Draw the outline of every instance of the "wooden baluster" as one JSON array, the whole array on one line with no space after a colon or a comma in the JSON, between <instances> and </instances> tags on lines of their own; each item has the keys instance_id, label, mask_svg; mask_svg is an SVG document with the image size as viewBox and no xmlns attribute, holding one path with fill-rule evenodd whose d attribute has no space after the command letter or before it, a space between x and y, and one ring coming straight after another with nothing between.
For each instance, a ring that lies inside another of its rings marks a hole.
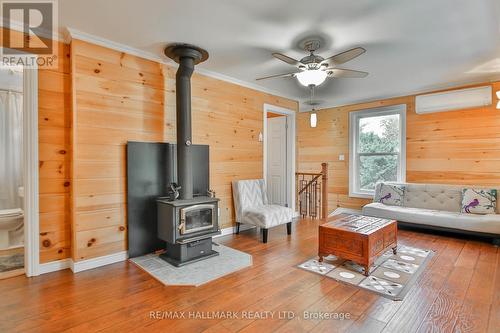
<instances>
[{"instance_id":1,"label":"wooden baluster","mask_svg":"<svg viewBox=\"0 0 500 333\"><path fill-rule=\"evenodd\" d=\"M328 167L327 163L322 163L322 168L321 173L301 172L296 172L296 203L299 213L302 217L321 218L326 218L328 214Z\"/></svg>"},{"instance_id":2,"label":"wooden baluster","mask_svg":"<svg viewBox=\"0 0 500 333\"><path fill-rule=\"evenodd\" d=\"M316 206L317 204L318 217L321 218L320 213L321 213L321 209L322 197L321 199L322 193L322 182L318 182L316 191L317 199Z\"/></svg>"},{"instance_id":3,"label":"wooden baluster","mask_svg":"<svg viewBox=\"0 0 500 333\"><path fill-rule=\"evenodd\" d=\"M317 193L318 181L314 181L312 191L313 200L311 202L314 208L313 207L312 217L315 219L319 217L319 211L317 203L318 198Z\"/></svg>"},{"instance_id":4,"label":"wooden baluster","mask_svg":"<svg viewBox=\"0 0 500 333\"><path fill-rule=\"evenodd\" d=\"M325 219L328 217L328 163L322 163L322 214L322 218Z\"/></svg>"}]
</instances>

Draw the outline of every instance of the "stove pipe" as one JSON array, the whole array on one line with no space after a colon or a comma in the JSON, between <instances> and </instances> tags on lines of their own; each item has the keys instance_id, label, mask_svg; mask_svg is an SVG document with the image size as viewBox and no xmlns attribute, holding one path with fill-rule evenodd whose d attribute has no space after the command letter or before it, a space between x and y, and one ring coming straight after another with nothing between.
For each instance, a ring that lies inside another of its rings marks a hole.
<instances>
[{"instance_id":1,"label":"stove pipe","mask_svg":"<svg viewBox=\"0 0 500 333\"><path fill-rule=\"evenodd\" d=\"M192 156L191 146L192 142L191 115L191 78L195 65L208 59L208 52L196 46L182 43L169 44L165 49L165 55L172 59L179 64L176 74L176 111L177 145L177 171L178 185L181 187L180 192L180 199L193 199L193 179Z\"/></svg>"}]
</instances>

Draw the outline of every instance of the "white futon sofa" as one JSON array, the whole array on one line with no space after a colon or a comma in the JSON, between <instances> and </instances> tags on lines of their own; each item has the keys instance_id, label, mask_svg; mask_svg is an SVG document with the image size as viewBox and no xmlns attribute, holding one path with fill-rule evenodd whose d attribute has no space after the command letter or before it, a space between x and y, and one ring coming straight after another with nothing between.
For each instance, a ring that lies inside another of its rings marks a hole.
<instances>
[{"instance_id":1,"label":"white futon sofa","mask_svg":"<svg viewBox=\"0 0 500 333\"><path fill-rule=\"evenodd\" d=\"M404 198L401 203L401 206L389 205L379 202L375 202L365 205L362 210L363 214L366 215L384 218L389 218L397 220L399 224L417 227L424 227L430 229L442 229L452 231L459 231L463 233L474 234L493 238L495 243L499 242L500 234L500 208L497 203L496 214L487 214L483 215L466 213L461 213L462 203L462 188L479 188L472 186L467 186L428 184L404 183L385 183L392 185L401 185L405 186ZM380 191L383 183L378 183L376 187L375 198L380 198Z\"/></svg>"}]
</instances>

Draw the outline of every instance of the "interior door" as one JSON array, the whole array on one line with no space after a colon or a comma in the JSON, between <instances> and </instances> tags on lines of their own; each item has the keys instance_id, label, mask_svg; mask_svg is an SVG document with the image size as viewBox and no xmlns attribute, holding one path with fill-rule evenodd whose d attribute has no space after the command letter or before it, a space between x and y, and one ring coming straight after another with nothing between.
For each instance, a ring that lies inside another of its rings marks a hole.
<instances>
[{"instance_id":1,"label":"interior door","mask_svg":"<svg viewBox=\"0 0 500 333\"><path fill-rule=\"evenodd\" d=\"M287 191L287 117L283 116L279 117L268 118L267 123L267 180L267 190L269 202L277 205L288 206L286 189Z\"/></svg>"}]
</instances>

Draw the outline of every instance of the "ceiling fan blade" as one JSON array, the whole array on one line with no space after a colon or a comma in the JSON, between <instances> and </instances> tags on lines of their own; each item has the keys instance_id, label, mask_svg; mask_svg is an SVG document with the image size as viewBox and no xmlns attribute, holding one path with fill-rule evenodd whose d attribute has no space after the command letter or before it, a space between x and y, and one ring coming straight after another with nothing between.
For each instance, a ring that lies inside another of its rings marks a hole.
<instances>
[{"instance_id":1,"label":"ceiling fan blade","mask_svg":"<svg viewBox=\"0 0 500 333\"><path fill-rule=\"evenodd\" d=\"M337 68L328 68L330 69L326 69L326 71L329 77L340 78L362 78L366 77L369 73L361 71Z\"/></svg>"},{"instance_id":2,"label":"ceiling fan blade","mask_svg":"<svg viewBox=\"0 0 500 333\"><path fill-rule=\"evenodd\" d=\"M299 72L294 72L292 73L286 73L273 75L259 78L255 79L257 80L261 80L273 78L286 77L292 77L296 74L301 73Z\"/></svg>"},{"instance_id":3,"label":"ceiling fan blade","mask_svg":"<svg viewBox=\"0 0 500 333\"><path fill-rule=\"evenodd\" d=\"M298 66L303 65L299 61L283 54L279 53L272 53L272 56L278 59L291 65Z\"/></svg>"},{"instance_id":4,"label":"ceiling fan blade","mask_svg":"<svg viewBox=\"0 0 500 333\"><path fill-rule=\"evenodd\" d=\"M365 48L360 47L356 47L356 48L351 49L335 55L328 58L322 61L321 64L327 64L330 68L330 66L334 66L345 63L353 59L366 52Z\"/></svg>"}]
</instances>

